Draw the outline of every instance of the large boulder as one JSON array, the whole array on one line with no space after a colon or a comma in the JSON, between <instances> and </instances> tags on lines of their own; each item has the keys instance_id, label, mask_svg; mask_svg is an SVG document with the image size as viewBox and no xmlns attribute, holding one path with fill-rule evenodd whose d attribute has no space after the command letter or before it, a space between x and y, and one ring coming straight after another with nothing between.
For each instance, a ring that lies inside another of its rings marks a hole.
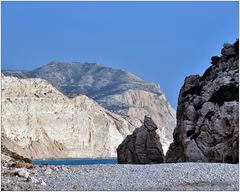
<instances>
[{"instance_id":1,"label":"large boulder","mask_svg":"<svg viewBox=\"0 0 240 192\"><path fill-rule=\"evenodd\" d=\"M202 76L197 75L187 77L182 88L181 89L178 101L177 116L177 126L173 132L174 141L170 146L166 156L166 162L180 162L189 161L194 162L198 161L203 162L214 162L237 163L239 162L239 83L239 57L238 50L239 45L238 40L233 44L224 44L221 57L216 56L212 57L212 66L208 68Z\"/></svg>"},{"instance_id":2,"label":"large boulder","mask_svg":"<svg viewBox=\"0 0 240 192\"><path fill-rule=\"evenodd\" d=\"M133 133L132 135L128 135L122 143L118 146L117 151L118 163L121 164L144 164L163 163L164 161L164 156L162 147L159 136L156 132L158 128L151 118L146 116L144 118L144 123L140 128L136 128Z\"/></svg>"}]
</instances>

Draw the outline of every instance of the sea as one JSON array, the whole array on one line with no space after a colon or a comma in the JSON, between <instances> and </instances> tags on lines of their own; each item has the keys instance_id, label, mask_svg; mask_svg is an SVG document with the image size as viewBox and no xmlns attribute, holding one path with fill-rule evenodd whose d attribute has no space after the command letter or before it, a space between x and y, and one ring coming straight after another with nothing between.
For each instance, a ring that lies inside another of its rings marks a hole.
<instances>
[{"instance_id":1,"label":"sea","mask_svg":"<svg viewBox=\"0 0 240 192\"><path fill-rule=\"evenodd\" d=\"M103 164L117 164L117 159L115 158L109 158L105 159L101 158L97 159L90 159L85 158L87 159L36 159L32 160L32 164L39 165L70 165L74 166L81 165L86 165Z\"/></svg>"}]
</instances>

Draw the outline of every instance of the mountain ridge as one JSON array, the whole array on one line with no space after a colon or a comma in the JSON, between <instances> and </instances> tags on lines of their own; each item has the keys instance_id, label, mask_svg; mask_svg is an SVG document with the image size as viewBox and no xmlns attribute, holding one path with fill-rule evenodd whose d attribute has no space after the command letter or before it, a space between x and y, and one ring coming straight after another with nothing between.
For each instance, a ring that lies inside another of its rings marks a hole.
<instances>
[{"instance_id":1,"label":"mountain ridge","mask_svg":"<svg viewBox=\"0 0 240 192\"><path fill-rule=\"evenodd\" d=\"M87 83L91 83L95 80L94 86L99 86L99 83L95 81L99 80L99 76L105 80L105 82L107 78L110 78L112 84L118 83L125 84L129 81L133 81L130 83L134 83L137 89L142 89L147 91L161 94L160 87L158 84L147 82L142 79L134 74L124 70L120 69L115 69L110 67L106 67L95 63L91 63L69 62L60 62L52 61L52 62L32 70L2 70L3 74L9 76L14 76L20 78L33 78L40 77L47 80L52 83L54 80L49 77L45 76L44 77L42 73L55 70L55 75L61 73L59 72L65 73L71 71L74 76L78 72L77 77L73 76L68 83L68 86L77 82L72 82L80 80L77 79L80 75L84 75L88 77L89 73L97 74L97 79L93 79L89 78L79 79ZM85 90L80 90L86 93L85 95L91 95L86 87ZM60 91L64 92L68 96L73 97L70 93L61 89ZM143 85L147 85L151 87L142 87L137 84L142 83ZM130 87L122 87L121 90L125 90ZM104 87L105 83L100 87L100 88ZM103 74L108 76L105 77L104 78ZM129 88L133 88L133 85ZM57 87L61 87L59 84ZM149 88L153 88L152 90ZM109 83L111 82L106 82Z\"/></svg>"}]
</instances>

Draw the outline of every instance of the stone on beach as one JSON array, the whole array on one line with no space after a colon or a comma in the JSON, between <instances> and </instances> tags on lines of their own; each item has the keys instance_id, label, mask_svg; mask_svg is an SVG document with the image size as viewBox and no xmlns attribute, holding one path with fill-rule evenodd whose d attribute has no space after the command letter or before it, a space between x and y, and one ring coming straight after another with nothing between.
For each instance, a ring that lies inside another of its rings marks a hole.
<instances>
[{"instance_id":1,"label":"stone on beach","mask_svg":"<svg viewBox=\"0 0 240 192\"><path fill-rule=\"evenodd\" d=\"M157 126L150 117L145 116L144 120L144 124L139 128L135 129L135 130L132 135L127 136L123 142L118 146L117 151L118 159L118 163L123 164L144 164L159 163L163 163L164 161L164 156L162 146L159 140L160 140L158 134L156 133L157 127Z\"/></svg>"},{"instance_id":2,"label":"stone on beach","mask_svg":"<svg viewBox=\"0 0 240 192\"><path fill-rule=\"evenodd\" d=\"M23 177L28 178L30 174L29 173L26 169L19 169L18 171L17 169L17 174L19 177Z\"/></svg>"}]
</instances>

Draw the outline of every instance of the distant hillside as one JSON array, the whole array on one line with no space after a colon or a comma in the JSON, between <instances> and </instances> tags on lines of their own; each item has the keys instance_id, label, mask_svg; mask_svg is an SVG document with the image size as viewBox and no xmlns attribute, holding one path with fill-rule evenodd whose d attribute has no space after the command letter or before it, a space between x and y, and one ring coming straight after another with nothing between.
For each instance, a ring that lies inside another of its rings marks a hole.
<instances>
[{"instance_id":1,"label":"distant hillside","mask_svg":"<svg viewBox=\"0 0 240 192\"><path fill-rule=\"evenodd\" d=\"M83 64L75 62L71 63L51 62L44 66L31 71L15 71L9 70L3 71L4 75L10 76L14 76L20 78L36 78L38 77L46 80L50 82L62 92L69 97L73 97L80 94L78 93L84 94L94 99L98 99L106 95L110 95L125 91L131 89L143 90L157 94L161 94L160 89L158 84L148 83L136 76L131 73L122 70L114 69L96 64Z\"/></svg>"}]
</instances>

